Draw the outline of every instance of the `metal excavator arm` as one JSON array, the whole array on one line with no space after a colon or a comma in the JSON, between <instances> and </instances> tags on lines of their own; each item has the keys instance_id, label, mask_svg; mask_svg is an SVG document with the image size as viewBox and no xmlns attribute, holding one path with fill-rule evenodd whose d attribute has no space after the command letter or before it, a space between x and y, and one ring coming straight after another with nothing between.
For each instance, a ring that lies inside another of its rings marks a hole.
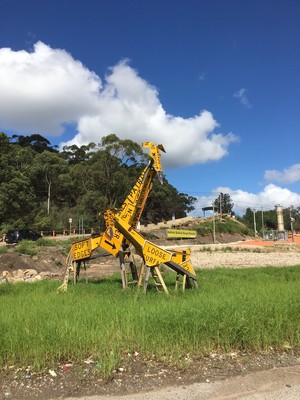
<instances>
[{"instance_id":1,"label":"metal excavator arm","mask_svg":"<svg viewBox=\"0 0 300 400\"><path fill-rule=\"evenodd\" d=\"M158 175L160 181L162 184L162 168L160 160L160 151L166 152L161 144L157 145L151 142L144 142L141 147L150 148L150 153L151 159L148 164L142 172L135 184L118 211L109 209L105 211L104 216L106 225L106 229L100 238L100 246L115 256L117 256L121 248L129 245L125 235L123 234L116 228L115 223L116 218L121 219L130 226L136 228L140 219L150 192L152 188L155 176Z\"/></svg>"},{"instance_id":2,"label":"metal excavator arm","mask_svg":"<svg viewBox=\"0 0 300 400\"><path fill-rule=\"evenodd\" d=\"M119 231L122 232L129 242L133 244L137 252L143 260L143 267L140 273L138 284L141 285L142 276L145 272L144 288L146 291L150 269L154 277L153 270L157 274L164 291L168 293L168 292L158 268L162 263L177 273L177 278L180 274L184 278L183 283L183 289L186 282L188 287L192 288L194 286L196 289L198 286L196 274L190 260L190 250L166 250L145 239L140 233L121 219L116 216L115 224ZM144 267L148 267L146 272L144 271Z\"/></svg>"}]
</instances>

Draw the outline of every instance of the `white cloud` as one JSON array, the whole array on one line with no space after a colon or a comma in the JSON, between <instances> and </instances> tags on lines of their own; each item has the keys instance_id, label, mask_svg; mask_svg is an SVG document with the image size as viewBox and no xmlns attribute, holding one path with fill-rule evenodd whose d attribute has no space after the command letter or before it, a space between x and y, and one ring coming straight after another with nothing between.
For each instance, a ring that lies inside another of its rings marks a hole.
<instances>
[{"instance_id":1,"label":"white cloud","mask_svg":"<svg viewBox=\"0 0 300 400\"><path fill-rule=\"evenodd\" d=\"M246 92L247 94L247 90L245 88L241 88L232 95L239 100L244 107L248 109L252 108L252 106L249 101Z\"/></svg>"},{"instance_id":2,"label":"white cloud","mask_svg":"<svg viewBox=\"0 0 300 400\"><path fill-rule=\"evenodd\" d=\"M269 210L274 209L277 204L279 204L285 208L292 206L296 207L300 207L300 195L287 189L273 184L269 184L260 192L256 194L240 190L236 190L226 187L218 187L213 190L211 196L198 197L195 205L196 211L193 212L194 215L202 215L202 210L200 208L211 205L213 200L217 198L219 193L229 194L234 204L234 211L238 214L243 214L248 207L252 209L261 210Z\"/></svg>"},{"instance_id":3,"label":"white cloud","mask_svg":"<svg viewBox=\"0 0 300 400\"><path fill-rule=\"evenodd\" d=\"M264 176L265 179L271 181L279 182L283 183L287 183L287 184L296 182L300 180L300 164L295 164L290 167L283 170L284 171L272 170L266 170Z\"/></svg>"},{"instance_id":4,"label":"white cloud","mask_svg":"<svg viewBox=\"0 0 300 400\"><path fill-rule=\"evenodd\" d=\"M101 81L98 76L83 66L81 62L75 60L64 50L53 49L41 42L37 42L32 53L24 51L14 51L8 48L0 48L0 118L2 130L9 129L26 133L36 133L57 135L63 133L63 123L76 122L81 117L91 112L96 112L96 107L99 91L101 87Z\"/></svg>"},{"instance_id":5,"label":"white cloud","mask_svg":"<svg viewBox=\"0 0 300 400\"><path fill-rule=\"evenodd\" d=\"M223 134L215 131L220 127L210 111L204 110L188 119L168 114L160 102L157 89L139 76L137 72L124 61L111 68L103 81L93 72L88 70L80 61L74 60L72 56L64 50L54 49L41 42L36 42L33 52L15 51L8 48L0 49L0 120L2 124L0 129L16 131L22 134L31 133L39 133L43 135L59 135L63 133L64 124L71 123L76 124L77 132L73 139L65 144L81 145L93 141L98 143L104 135L115 133L120 139L129 138L139 143L143 141L153 141L157 143L163 143L167 151L163 161L165 166L174 167L203 163L220 159L228 154L228 146L239 139L232 133Z\"/></svg>"}]
</instances>

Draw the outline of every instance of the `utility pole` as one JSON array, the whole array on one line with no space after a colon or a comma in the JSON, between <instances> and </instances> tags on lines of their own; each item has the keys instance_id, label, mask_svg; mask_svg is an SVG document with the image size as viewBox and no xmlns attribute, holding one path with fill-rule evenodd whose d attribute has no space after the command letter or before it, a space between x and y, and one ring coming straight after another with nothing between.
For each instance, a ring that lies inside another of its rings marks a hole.
<instances>
[{"instance_id":1,"label":"utility pole","mask_svg":"<svg viewBox=\"0 0 300 400\"><path fill-rule=\"evenodd\" d=\"M264 232L264 220L263 207L261 211L262 215L261 213L262 219L262 232Z\"/></svg>"},{"instance_id":2,"label":"utility pole","mask_svg":"<svg viewBox=\"0 0 300 400\"><path fill-rule=\"evenodd\" d=\"M212 203L213 213L213 243L214 243L216 242L215 237L215 213L214 206L214 202Z\"/></svg>"},{"instance_id":3,"label":"utility pole","mask_svg":"<svg viewBox=\"0 0 300 400\"><path fill-rule=\"evenodd\" d=\"M292 238L292 242L294 242L294 226L293 226L295 219L296 218L292 217L293 206L291 206L290 209L290 222L291 226Z\"/></svg>"},{"instance_id":4,"label":"utility pole","mask_svg":"<svg viewBox=\"0 0 300 400\"><path fill-rule=\"evenodd\" d=\"M219 206L220 214L220 218L222 218L222 193L220 193L219 198Z\"/></svg>"},{"instance_id":5,"label":"utility pole","mask_svg":"<svg viewBox=\"0 0 300 400\"><path fill-rule=\"evenodd\" d=\"M50 215L50 206L51 190L51 183L52 183L50 179L49 179L47 175L46 174L46 179L48 186L47 204L47 215Z\"/></svg>"},{"instance_id":6,"label":"utility pole","mask_svg":"<svg viewBox=\"0 0 300 400\"><path fill-rule=\"evenodd\" d=\"M80 217L79 220L79 224L78 222L79 227L79 231L78 233L79 235L83 235L84 234L83 223L83 217Z\"/></svg>"},{"instance_id":7,"label":"utility pole","mask_svg":"<svg viewBox=\"0 0 300 400\"><path fill-rule=\"evenodd\" d=\"M257 210L253 209L253 214L254 222L254 226L255 240L257 235L256 232L256 220L255 215L256 211Z\"/></svg>"}]
</instances>

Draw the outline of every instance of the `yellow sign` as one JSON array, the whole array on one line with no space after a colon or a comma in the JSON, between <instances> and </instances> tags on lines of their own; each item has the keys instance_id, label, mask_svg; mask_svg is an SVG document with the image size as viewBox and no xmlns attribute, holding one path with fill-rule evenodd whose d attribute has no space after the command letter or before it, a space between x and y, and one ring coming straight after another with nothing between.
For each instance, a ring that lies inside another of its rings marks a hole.
<instances>
[{"instance_id":1,"label":"yellow sign","mask_svg":"<svg viewBox=\"0 0 300 400\"><path fill-rule=\"evenodd\" d=\"M77 242L72 245L72 257L74 261L89 258L92 252L92 247L90 238L86 240L84 240Z\"/></svg>"},{"instance_id":2,"label":"yellow sign","mask_svg":"<svg viewBox=\"0 0 300 400\"><path fill-rule=\"evenodd\" d=\"M101 240L100 244L102 248L110 253L114 256L116 256L118 253L120 249L121 245L119 241L114 237L111 239L103 235L101 239Z\"/></svg>"},{"instance_id":3,"label":"yellow sign","mask_svg":"<svg viewBox=\"0 0 300 400\"><path fill-rule=\"evenodd\" d=\"M194 230L175 229L167 229L167 238L196 238L197 232Z\"/></svg>"},{"instance_id":4,"label":"yellow sign","mask_svg":"<svg viewBox=\"0 0 300 400\"><path fill-rule=\"evenodd\" d=\"M171 256L170 253L169 253L149 242L146 242L146 243L143 249L143 253L146 263L147 266L155 266L161 264L159 263L164 263L170 260Z\"/></svg>"},{"instance_id":5,"label":"yellow sign","mask_svg":"<svg viewBox=\"0 0 300 400\"><path fill-rule=\"evenodd\" d=\"M190 260L189 260L185 262L181 264L180 264L182 268L183 268L192 274L195 275L195 272L191 264Z\"/></svg>"},{"instance_id":6,"label":"yellow sign","mask_svg":"<svg viewBox=\"0 0 300 400\"><path fill-rule=\"evenodd\" d=\"M190 258L191 250L189 249L182 250L184 249L180 250L172 251L173 252L172 256L172 260L177 263L180 264L185 261L190 260Z\"/></svg>"}]
</instances>

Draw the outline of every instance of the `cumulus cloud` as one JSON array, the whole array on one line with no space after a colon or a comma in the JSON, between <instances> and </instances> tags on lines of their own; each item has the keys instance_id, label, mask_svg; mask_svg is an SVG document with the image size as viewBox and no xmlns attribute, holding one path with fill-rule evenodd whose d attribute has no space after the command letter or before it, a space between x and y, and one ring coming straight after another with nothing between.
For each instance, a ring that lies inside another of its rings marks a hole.
<instances>
[{"instance_id":1,"label":"cumulus cloud","mask_svg":"<svg viewBox=\"0 0 300 400\"><path fill-rule=\"evenodd\" d=\"M239 100L244 107L248 109L252 108L252 106L249 101L247 95L247 90L245 88L241 88L232 95Z\"/></svg>"},{"instance_id":2,"label":"cumulus cloud","mask_svg":"<svg viewBox=\"0 0 300 400\"><path fill-rule=\"evenodd\" d=\"M290 167L283 170L284 171L274 170L266 170L264 176L265 179L271 181L290 184L296 182L300 180L300 164L295 164Z\"/></svg>"},{"instance_id":3,"label":"cumulus cloud","mask_svg":"<svg viewBox=\"0 0 300 400\"><path fill-rule=\"evenodd\" d=\"M0 112L1 130L9 129L26 133L36 133L58 135L63 133L63 124L74 122L88 113L95 112L99 91L101 87L101 81L97 75L83 66L81 62L75 60L66 51L58 49L54 50L42 42L37 42L32 53L24 51L14 51L8 48L0 48Z\"/></svg>"},{"instance_id":4,"label":"cumulus cloud","mask_svg":"<svg viewBox=\"0 0 300 400\"><path fill-rule=\"evenodd\" d=\"M125 60L112 67L103 80L64 50L54 49L41 42L36 42L33 52L15 51L8 48L0 49L0 120L2 124L0 128L18 131L22 134L29 133L39 133L43 135L63 135L65 124L72 123L77 127L73 139L62 144L74 144L81 145L93 141L98 143L103 136L114 133L121 139L128 138L140 143L145 140L164 144L167 151L164 161L165 167L175 167L216 161L227 155L230 144L238 140L234 133L219 133L219 125L209 110L203 110L197 115L187 118L172 115L167 113L160 102L158 90L141 77Z\"/></svg>"},{"instance_id":5,"label":"cumulus cloud","mask_svg":"<svg viewBox=\"0 0 300 400\"><path fill-rule=\"evenodd\" d=\"M300 194L291 191L287 189L273 184L269 184L260 192L256 194L241 190L237 190L226 187L218 187L213 190L211 196L198 197L195 206L196 211L193 212L193 214L201 215L202 213L201 209L212 204L212 201L218 197L218 193L229 194L234 204L233 210L238 214L243 214L248 207L252 209L261 210L270 210L275 208L275 205L279 204L285 208L292 206L299 207L300 205Z\"/></svg>"}]
</instances>

